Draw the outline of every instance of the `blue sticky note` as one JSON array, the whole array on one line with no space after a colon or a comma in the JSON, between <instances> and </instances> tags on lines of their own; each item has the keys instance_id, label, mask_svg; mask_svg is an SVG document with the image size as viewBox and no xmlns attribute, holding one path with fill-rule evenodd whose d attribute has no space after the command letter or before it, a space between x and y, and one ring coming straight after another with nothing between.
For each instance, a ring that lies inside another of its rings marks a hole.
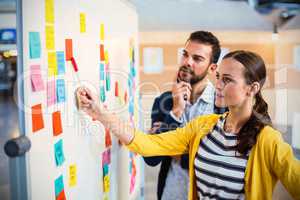
<instances>
[{"instance_id":1,"label":"blue sticky note","mask_svg":"<svg viewBox=\"0 0 300 200\"><path fill-rule=\"evenodd\" d=\"M65 102L66 98L65 91L65 83L64 79L57 79L56 82L56 87L57 101L58 103Z\"/></svg>"},{"instance_id":2,"label":"blue sticky note","mask_svg":"<svg viewBox=\"0 0 300 200\"><path fill-rule=\"evenodd\" d=\"M107 164L106 163L103 167L103 177L107 175L109 172L109 165Z\"/></svg>"},{"instance_id":3,"label":"blue sticky note","mask_svg":"<svg viewBox=\"0 0 300 200\"><path fill-rule=\"evenodd\" d=\"M130 73L132 76L133 77L137 76L136 75L136 71L133 65L130 67Z\"/></svg>"},{"instance_id":4,"label":"blue sticky note","mask_svg":"<svg viewBox=\"0 0 300 200\"><path fill-rule=\"evenodd\" d=\"M106 76L106 91L110 91L111 89L111 83L110 79L110 75L107 71Z\"/></svg>"},{"instance_id":5,"label":"blue sticky note","mask_svg":"<svg viewBox=\"0 0 300 200\"><path fill-rule=\"evenodd\" d=\"M101 86L100 89L100 98L101 102L104 102L105 100L106 99L104 86Z\"/></svg>"},{"instance_id":6,"label":"blue sticky note","mask_svg":"<svg viewBox=\"0 0 300 200\"><path fill-rule=\"evenodd\" d=\"M129 113L133 115L134 113L134 102L133 101L129 101L129 107L128 105Z\"/></svg>"},{"instance_id":7,"label":"blue sticky note","mask_svg":"<svg viewBox=\"0 0 300 200\"><path fill-rule=\"evenodd\" d=\"M62 175L56 179L55 182L55 196L57 197L62 191L64 188L63 177Z\"/></svg>"},{"instance_id":8,"label":"blue sticky note","mask_svg":"<svg viewBox=\"0 0 300 200\"><path fill-rule=\"evenodd\" d=\"M64 163L65 159L63 149L63 143L61 138L55 145L54 147L55 151L55 158L56 164L57 166L61 166Z\"/></svg>"},{"instance_id":9,"label":"blue sticky note","mask_svg":"<svg viewBox=\"0 0 300 200\"><path fill-rule=\"evenodd\" d=\"M104 68L104 64L102 63L100 63L100 80L104 80L105 73Z\"/></svg>"},{"instance_id":10,"label":"blue sticky note","mask_svg":"<svg viewBox=\"0 0 300 200\"><path fill-rule=\"evenodd\" d=\"M65 56L63 51L57 51L56 54L57 63L58 73L59 75L64 74L65 74Z\"/></svg>"},{"instance_id":11,"label":"blue sticky note","mask_svg":"<svg viewBox=\"0 0 300 200\"><path fill-rule=\"evenodd\" d=\"M40 33L38 32L29 32L29 45L30 57L31 59L40 58L41 54L41 50Z\"/></svg>"}]
</instances>

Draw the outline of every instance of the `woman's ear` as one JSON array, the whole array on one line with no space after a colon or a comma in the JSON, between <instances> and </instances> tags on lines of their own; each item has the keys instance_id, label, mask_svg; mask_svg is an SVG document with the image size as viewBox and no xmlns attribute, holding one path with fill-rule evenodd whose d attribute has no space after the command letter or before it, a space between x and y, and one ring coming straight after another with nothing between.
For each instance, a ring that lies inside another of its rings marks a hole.
<instances>
[{"instance_id":1,"label":"woman's ear","mask_svg":"<svg viewBox=\"0 0 300 200\"><path fill-rule=\"evenodd\" d=\"M251 84L251 93L253 93L254 97L260 90L260 84L257 82L255 82Z\"/></svg>"}]
</instances>

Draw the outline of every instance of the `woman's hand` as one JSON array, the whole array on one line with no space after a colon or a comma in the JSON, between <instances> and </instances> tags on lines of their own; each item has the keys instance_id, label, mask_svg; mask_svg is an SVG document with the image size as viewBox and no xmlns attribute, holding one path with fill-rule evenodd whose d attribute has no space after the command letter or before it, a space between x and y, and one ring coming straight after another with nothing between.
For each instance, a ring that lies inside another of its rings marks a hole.
<instances>
[{"instance_id":1,"label":"woman's hand","mask_svg":"<svg viewBox=\"0 0 300 200\"><path fill-rule=\"evenodd\" d=\"M75 93L77 98L76 97L78 109L82 110L94 119L98 119L101 113L101 109L99 104L97 104L97 96L92 93L88 88L84 87L81 87L77 88Z\"/></svg>"}]
</instances>

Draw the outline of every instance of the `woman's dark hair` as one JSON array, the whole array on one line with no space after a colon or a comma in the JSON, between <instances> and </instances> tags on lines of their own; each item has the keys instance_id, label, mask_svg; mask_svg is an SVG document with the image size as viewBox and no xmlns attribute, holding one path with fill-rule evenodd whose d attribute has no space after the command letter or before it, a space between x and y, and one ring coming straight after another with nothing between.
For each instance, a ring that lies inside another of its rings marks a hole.
<instances>
[{"instance_id":1,"label":"woman's dark hair","mask_svg":"<svg viewBox=\"0 0 300 200\"><path fill-rule=\"evenodd\" d=\"M251 117L241 129L238 135L238 139L237 150L241 155L246 155L251 148L256 143L257 137L261 130L267 125L271 126L272 124L271 119L268 112L268 105L263 98L261 94L261 89L265 82L266 78L266 69L265 64L262 58L258 54L248 51L239 50L235 51L229 53L222 59L231 58L241 63L244 67L244 76L247 84L251 84L254 82L258 82L260 85L260 89L257 93L255 97L255 102L252 113Z\"/></svg>"},{"instance_id":2,"label":"woman's dark hair","mask_svg":"<svg viewBox=\"0 0 300 200\"><path fill-rule=\"evenodd\" d=\"M190 41L194 41L203 44L210 45L212 48L211 63L217 63L221 53L221 50L219 41L211 32L205 31L196 31L192 33L191 33L188 39L187 38L187 42Z\"/></svg>"}]
</instances>

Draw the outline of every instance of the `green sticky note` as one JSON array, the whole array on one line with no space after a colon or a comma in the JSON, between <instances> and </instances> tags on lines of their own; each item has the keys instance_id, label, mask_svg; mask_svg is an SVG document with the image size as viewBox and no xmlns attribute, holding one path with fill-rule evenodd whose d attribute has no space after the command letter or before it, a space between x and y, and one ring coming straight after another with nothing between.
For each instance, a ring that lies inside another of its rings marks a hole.
<instances>
[{"instance_id":1,"label":"green sticky note","mask_svg":"<svg viewBox=\"0 0 300 200\"><path fill-rule=\"evenodd\" d=\"M57 197L63 190L64 188L63 177L62 175L58 177L55 181L55 196Z\"/></svg>"},{"instance_id":2,"label":"green sticky note","mask_svg":"<svg viewBox=\"0 0 300 200\"><path fill-rule=\"evenodd\" d=\"M103 167L103 177L107 175L109 172L109 165L107 164L106 163Z\"/></svg>"},{"instance_id":3,"label":"green sticky note","mask_svg":"<svg viewBox=\"0 0 300 200\"><path fill-rule=\"evenodd\" d=\"M106 99L104 86L101 86L100 89L100 98L101 102L104 102L105 100Z\"/></svg>"},{"instance_id":4,"label":"green sticky note","mask_svg":"<svg viewBox=\"0 0 300 200\"><path fill-rule=\"evenodd\" d=\"M61 166L64 163L65 159L63 149L63 143L61 138L55 145L54 147L55 151L55 158L56 164L57 166Z\"/></svg>"},{"instance_id":5,"label":"green sticky note","mask_svg":"<svg viewBox=\"0 0 300 200\"><path fill-rule=\"evenodd\" d=\"M111 87L110 75L107 71L106 76L106 91L110 91Z\"/></svg>"},{"instance_id":6,"label":"green sticky note","mask_svg":"<svg viewBox=\"0 0 300 200\"><path fill-rule=\"evenodd\" d=\"M29 47L30 57L31 59L40 58L41 54L41 50L40 33L38 32L29 32Z\"/></svg>"}]
</instances>

